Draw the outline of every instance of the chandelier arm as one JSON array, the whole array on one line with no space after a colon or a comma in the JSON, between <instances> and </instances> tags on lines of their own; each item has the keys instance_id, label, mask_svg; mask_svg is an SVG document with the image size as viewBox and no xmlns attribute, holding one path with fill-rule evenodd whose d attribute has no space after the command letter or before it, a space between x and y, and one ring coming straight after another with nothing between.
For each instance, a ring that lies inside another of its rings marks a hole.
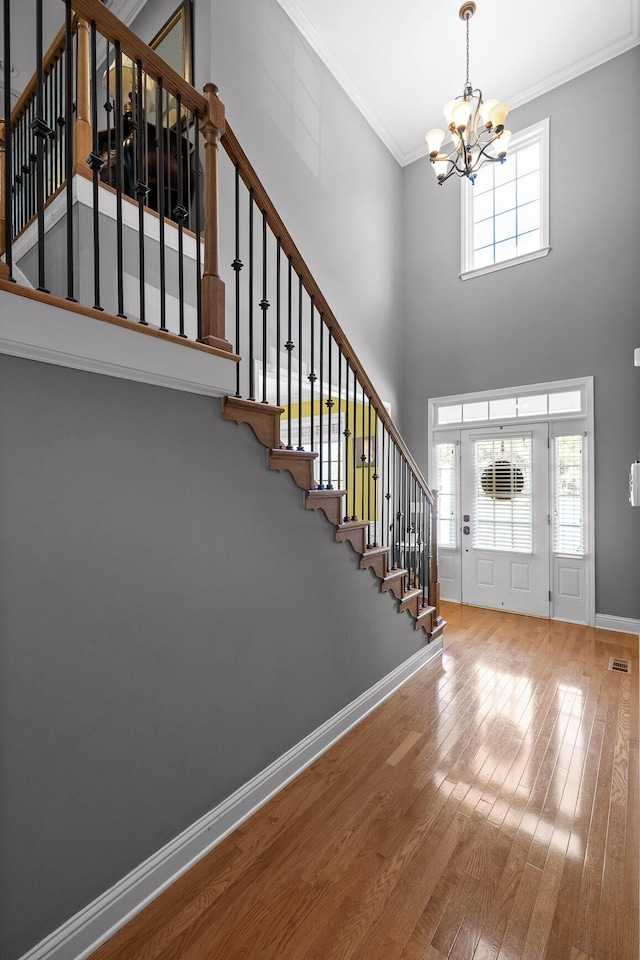
<instances>
[{"instance_id":1,"label":"chandelier arm","mask_svg":"<svg viewBox=\"0 0 640 960\"><path fill-rule=\"evenodd\" d=\"M486 154L487 148L494 142L492 141L488 142L482 146L478 153L472 169L476 169L480 165L480 161L484 162L488 161L495 162L499 162L505 158L503 157L492 157Z\"/></svg>"}]
</instances>

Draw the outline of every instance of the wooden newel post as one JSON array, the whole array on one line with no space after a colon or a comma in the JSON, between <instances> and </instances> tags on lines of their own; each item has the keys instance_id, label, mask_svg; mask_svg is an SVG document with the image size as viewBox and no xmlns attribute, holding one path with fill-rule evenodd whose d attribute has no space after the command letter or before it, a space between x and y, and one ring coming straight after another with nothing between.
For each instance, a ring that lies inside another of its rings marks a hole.
<instances>
[{"instance_id":1,"label":"wooden newel post","mask_svg":"<svg viewBox=\"0 0 640 960\"><path fill-rule=\"evenodd\" d=\"M225 295L224 284L219 275L218 160L220 139L225 129L225 116L224 107L218 96L218 88L212 83L207 83L203 89L208 105L208 111L201 126L205 144L204 225L204 270L202 280L202 342L210 346L232 352L232 345L225 338Z\"/></svg>"},{"instance_id":2,"label":"wooden newel post","mask_svg":"<svg viewBox=\"0 0 640 960\"><path fill-rule=\"evenodd\" d=\"M73 153L74 165L86 165L87 159L92 151L92 130L90 116L90 61L89 38L89 25L86 20L78 18L77 23L77 73L76 114L73 135Z\"/></svg>"},{"instance_id":3,"label":"wooden newel post","mask_svg":"<svg viewBox=\"0 0 640 960\"><path fill-rule=\"evenodd\" d=\"M429 604L436 609L433 616L433 624L434 628L440 625L442 619L439 608L440 600L440 587L438 575L438 491L433 491L434 501L431 510L431 527L430 550L429 579Z\"/></svg>"}]
</instances>

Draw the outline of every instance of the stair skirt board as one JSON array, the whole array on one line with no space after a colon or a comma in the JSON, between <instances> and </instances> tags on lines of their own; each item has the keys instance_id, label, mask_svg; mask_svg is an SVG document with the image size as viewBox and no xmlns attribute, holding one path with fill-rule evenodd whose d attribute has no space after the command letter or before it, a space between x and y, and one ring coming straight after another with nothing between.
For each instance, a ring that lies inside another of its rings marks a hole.
<instances>
[{"instance_id":1,"label":"stair skirt board","mask_svg":"<svg viewBox=\"0 0 640 960\"><path fill-rule=\"evenodd\" d=\"M26 953L20 960L84 960L103 943L321 755L389 697L418 671L441 655L444 644L440 635L323 724L272 764L140 865L125 877Z\"/></svg>"}]
</instances>

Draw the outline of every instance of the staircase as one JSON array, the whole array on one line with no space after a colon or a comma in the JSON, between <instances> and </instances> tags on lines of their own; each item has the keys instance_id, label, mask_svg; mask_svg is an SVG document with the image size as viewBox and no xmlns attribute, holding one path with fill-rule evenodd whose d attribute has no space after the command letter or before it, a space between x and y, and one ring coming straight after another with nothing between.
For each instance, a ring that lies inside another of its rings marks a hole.
<instances>
[{"instance_id":1,"label":"staircase","mask_svg":"<svg viewBox=\"0 0 640 960\"><path fill-rule=\"evenodd\" d=\"M446 623L438 613L437 607L424 600L422 588L411 584L411 578L409 569L393 567L389 546L368 546L369 521L343 521L346 490L317 489L314 477L314 463L318 453L283 449L280 443L280 421L284 408L231 397L223 399L222 412L223 419L238 424L250 425L258 441L267 449L267 464L270 469L289 472L295 483L306 492L305 509L323 511L327 521L335 527L335 538L337 543L348 543L360 557L360 569L369 570L378 581L380 592L389 594L397 603L397 612L408 612L414 622L415 629L422 629L429 643L443 633Z\"/></svg>"}]
</instances>

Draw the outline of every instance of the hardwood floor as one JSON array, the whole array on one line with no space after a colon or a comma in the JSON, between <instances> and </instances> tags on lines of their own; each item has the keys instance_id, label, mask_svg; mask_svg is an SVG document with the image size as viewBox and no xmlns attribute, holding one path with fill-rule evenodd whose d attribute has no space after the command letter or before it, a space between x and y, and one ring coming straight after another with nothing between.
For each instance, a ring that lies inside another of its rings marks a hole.
<instances>
[{"instance_id":1,"label":"hardwood floor","mask_svg":"<svg viewBox=\"0 0 640 960\"><path fill-rule=\"evenodd\" d=\"M94 960L428 960L638 960L638 637L443 603L447 626L442 664L429 665L97 951ZM631 676L608 671L611 655L632 660Z\"/></svg>"}]
</instances>

